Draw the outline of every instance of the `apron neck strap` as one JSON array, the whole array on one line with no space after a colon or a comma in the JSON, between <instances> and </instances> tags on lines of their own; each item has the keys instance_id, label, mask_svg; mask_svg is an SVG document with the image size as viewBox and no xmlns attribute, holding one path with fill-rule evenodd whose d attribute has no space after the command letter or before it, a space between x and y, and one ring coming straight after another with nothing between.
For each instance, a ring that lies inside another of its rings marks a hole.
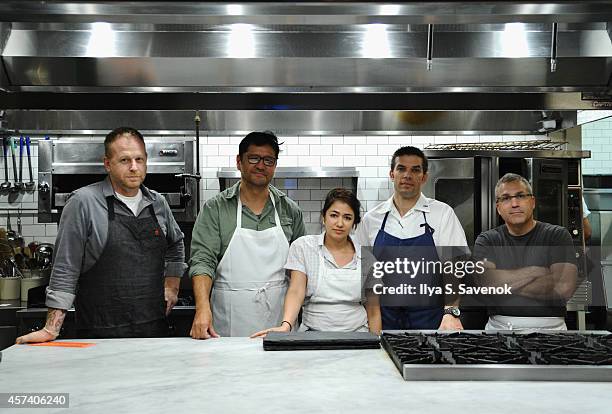
<instances>
[{"instance_id":1,"label":"apron neck strap","mask_svg":"<svg viewBox=\"0 0 612 414\"><path fill-rule=\"evenodd\" d=\"M236 228L241 228L242 220L242 207L243 205L240 198L240 188L239 186L237 197L237 203ZM280 226L280 219L276 207L274 198L271 191L269 189L269 197L272 203L275 217L276 228Z\"/></svg>"},{"instance_id":2,"label":"apron neck strap","mask_svg":"<svg viewBox=\"0 0 612 414\"><path fill-rule=\"evenodd\" d=\"M382 225L381 226L381 230L384 231L385 227L390 211L388 211L385 215L383 219Z\"/></svg>"},{"instance_id":3,"label":"apron neck strap","mask_svg":"<svg viewBox=\"0 0 612 414\"><path fill-rule=\"evenodd\" d=\"M114 219L115 215L114 208L114 196L110 196L106 198L107 202L108 217L109 221L115 220Z\"/></svg>"},{"instance_id":4,"label":"apron neck strap","mask_svg":"<svg viewBox=\"0 0 612 414\"><path fill-rule=\"evenodd\" d=\"M425 227L425 233L429 233L433 234L434 233L434 229L429 225L427 221L425 212L423 210L422 215L423 213L424 223L419 226L421 227Z\"/></svg>"}]
</instances>

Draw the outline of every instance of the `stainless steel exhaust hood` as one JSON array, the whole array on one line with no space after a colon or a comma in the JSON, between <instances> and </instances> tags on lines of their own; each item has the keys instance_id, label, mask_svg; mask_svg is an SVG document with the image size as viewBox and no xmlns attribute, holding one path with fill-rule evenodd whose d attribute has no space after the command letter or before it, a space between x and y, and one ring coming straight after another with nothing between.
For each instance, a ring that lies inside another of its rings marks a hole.
<instances>
[{"instance_id":1,"label":"stainless steel exhaust hood","mask_svg":"<svg viewBox=\"0 0 612 414\"><path fill-rule=\"evenodd\" d=\"M345 2L299 3L107 2L44 2L27 0L0 2L0 89L0 109L102 110L114 104L116 109L187 110L332 110L369 111L402 110L457 111L473 110L527 111L604 109L611 106L612 43L609 34L612 17L612 1L509 2L470 2L352 3ZM536 127L503 128L508 130L539 131ZM445 129L459 130L459 125Z\"/></svg>"}]
</instances>

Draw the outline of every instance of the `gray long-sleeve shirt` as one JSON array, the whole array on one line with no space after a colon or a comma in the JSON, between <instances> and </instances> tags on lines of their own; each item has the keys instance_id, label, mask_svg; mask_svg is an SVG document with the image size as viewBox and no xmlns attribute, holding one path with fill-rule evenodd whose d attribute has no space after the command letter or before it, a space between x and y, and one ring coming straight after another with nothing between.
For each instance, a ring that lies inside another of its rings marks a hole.
<instances>
[{"instance_id":1,"label":"gray long-sleeve shirt","mask_svg":"<svg viewBox=\"0 0 612 414\"><path fill-rule=\"evenodd\" d=\"M92 268L101 255L107 242L108 230L108 210L106 197L115 196L115 214L134 216L130 209L116 197L108 176L105 180L79 189L72 193L61 215L55 246L53 269L47 291L46 306L59 309L69 309L73 304L80 275ZM186 267L183 235L174 218L165 198L158 193L141 186L143 196L137 211L140 218L151 216L148 206L152 204L158 222L169 243L165 258L165 277L181 277ZM128 254L147 254L147 252L124 252Z\"/></svg>"}]
</instances>

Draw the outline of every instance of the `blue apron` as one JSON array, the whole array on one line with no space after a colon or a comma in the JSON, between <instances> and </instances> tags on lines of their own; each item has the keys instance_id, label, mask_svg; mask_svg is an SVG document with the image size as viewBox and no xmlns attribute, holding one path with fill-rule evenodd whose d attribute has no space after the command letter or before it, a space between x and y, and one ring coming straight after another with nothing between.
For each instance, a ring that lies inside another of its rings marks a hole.
<instances>
[{"instance_id":1,"label":"blue apron","mask_svg":"<svg viewBox=\"0 0 612 414\"><path fill-rule=\"evenodd\" d=\"M443 296L429 298L429 300L422 295L417 296L412 304L406 306L392 305L393 299L382 295L381 302L382 330L432 329L438 329L443 316ZM402 239L389 234L384 231L389 212L386 212L382 224L374 241L373 252L377 261L394 262L398 259L402 260L405 258L412 261L427 261L438 262L439 258L433 237L434 229L429 226L424 212L423 211L424 223L419 226L425 228L422 235L410 238ZM440 277L433 278L428 275L424 278L422 274L417 274L414 279L404 278L396 278L392 280L383 279L385 286L397 286L398 281L412 285L419 289L418 285L427 280L431 281L431 286L441 285ZM403 296L403 303L411 299ZM408 247L419 247L413 250Z\"/></svg>"}]
</instances>

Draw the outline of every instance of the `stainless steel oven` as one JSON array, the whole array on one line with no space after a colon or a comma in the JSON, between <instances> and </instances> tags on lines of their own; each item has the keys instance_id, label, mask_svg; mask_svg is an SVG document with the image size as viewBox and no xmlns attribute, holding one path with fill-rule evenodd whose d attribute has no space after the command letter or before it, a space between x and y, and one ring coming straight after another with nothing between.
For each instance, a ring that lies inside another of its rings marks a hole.
<instances>
[{"instance_id":1,"label":"stainless steel oven","mask_svg":"<svg viewBox=\"0 0 612 414\"><path fill-rule=\"evenodd\" d=\"M69 139L45 140L39 142L38 167L39 165L38 222L57 222L70 193L79 188L102 179L107 175L103 165L104 146L102 140L94 141L73 138ZM198 183L195 175L194 158L194 144L192 140L162 139L145 141L148 158L145 185L163 195L168 202L178 222L194 222L197 215L196 197L198 189Z\"/></svg>"}]
</instances>

